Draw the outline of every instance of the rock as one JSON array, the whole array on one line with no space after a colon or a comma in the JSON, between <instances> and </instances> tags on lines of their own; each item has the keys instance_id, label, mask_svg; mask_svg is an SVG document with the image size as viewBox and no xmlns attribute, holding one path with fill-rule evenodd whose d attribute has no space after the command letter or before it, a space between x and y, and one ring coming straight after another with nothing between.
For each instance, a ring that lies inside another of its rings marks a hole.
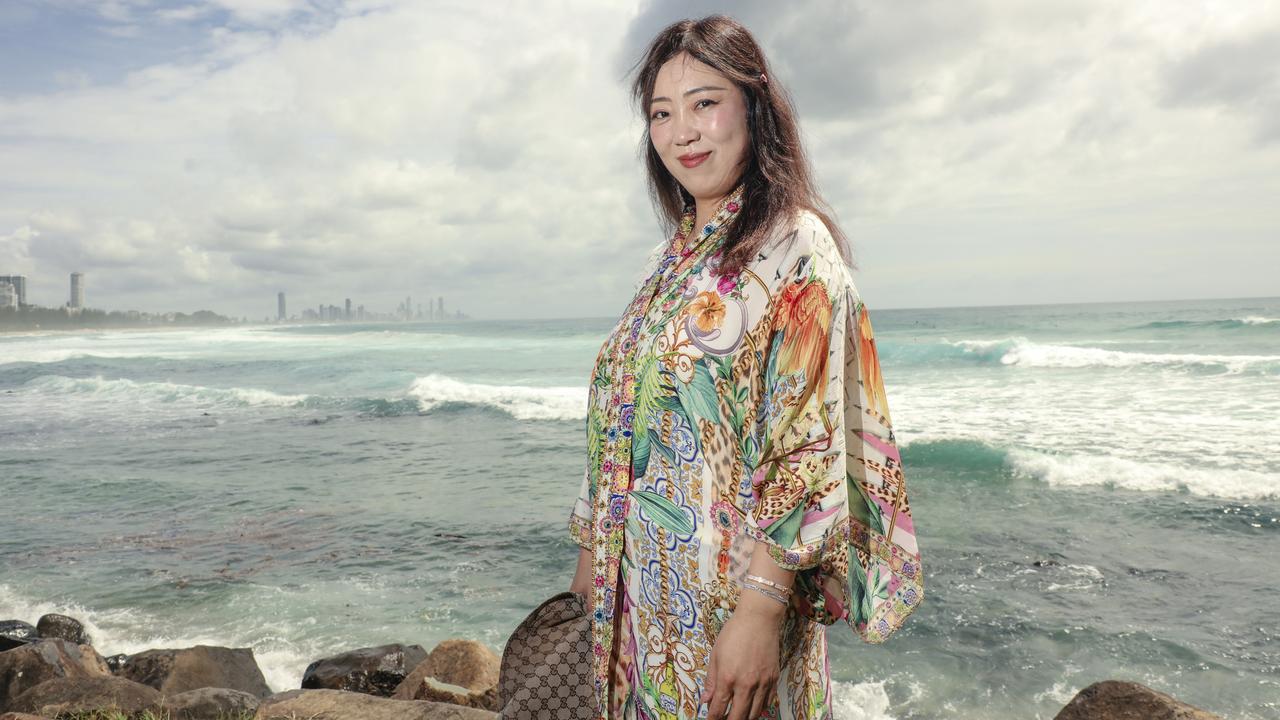
<instances>
[{"instance_id":1,"label":"rock","mask_svg":"<svg viewBox=\"0 0 1280 720\"><path fill-rule=\"evenodd\" d=\"M111 673L118 674L120 670L127 662L129 655L124 653L114 655L105 657L105 662Z\"/></svg>"},{"instance_id":2,"label":"rock","mask_svg":"<svg viewBox=\"0 0 1280 720\"><path fill-rule=\"evenodd\" d=\"M217 646L198 645L183 649L152 649L130 655L117 672L118 676L148 685L167 696L206 687L225 688L242 691L260 698L272 694L250 648L229 648Z\"/></svg>"},{"instance_id":3,"label":"rock","mask_svg":"<svg viewBox=\"0 0 1280 720\"><path fill-rule=\"evenodd\" d=\"M63 713L76 713L108 709L128 715L140 714L145 711L157 712L163 696L151 687L126 679L108 675L95 677L60 677L45 681L30 688L13 699L8 709L19 712L27 712L48 717L53 717Z\"/></svg>"},{"instance_id":4,"label":"rock","mask_svg":"<svg viewBox=\"0 0 1280 720\"><path fill-rule=\"evenodd\" d=\"M229 716L236 716L255 712L260 702L258 697L249 693L226 688L215 688L207 687L184 692L164 698L163 710L168 712L170 720L221 720Z\"/></svg>"},{"instance_id":5,"label":"rock","mask_svg":"<svg viewBox=\"0 0 1280 720\"><path fill-rule=\"evenodd\" d=\"M41 638L59 638L77 644L91 644L82 623L75 619L68 616L54 613L49 613L39 618L36 625L37 631Z\"/></svg>"},{"instance_id":6,"label":"rock","mask_svg":"<svg viewBox=\"0 0 1280 720\"><path fill-rule=\"evenodd\" d=\"M39 637L36 627L26 622L19 620L5 620L0 622L0 652L34 642Z\"/></svg>"},{"instance_id":7,"label":"rock","mask_svg":"<svg viewBox=\"0 0 1280 720\"><path fill-rule=\"evenodd\" d=\"M326 689L351 691L386 697L392 695L411 670L427 659L427 651L421 646L395 643L380 646L361 648L312 662L305 670L301 683L301 689Z\"/></svg>"},{"instance_id":8,"label":"rock","mask_svg":"<svg viewBox=\"0 0 1280 720\"><path fill-rule=\"evenodd\" d=\"M1107 680L1091 684L1082 690L1055 716L1053 720L1223 720L1218 716L1182 702L1168 695L1134 682L1114 680Z\"/></svg>"},{"instance_id":9,"label":"rock","mask_svg":"<svg viewBox=\"0 0 1280 720\"><path fill-rule=\"evenodd\" d=\"M11 701L18 695L35 686L49 680L62 677L83 678L109 676L110 672L101 656L90 645L79 645L57 638L38 640L0 653L0 711L9 710Z\"/></svg>"},{"instance_id":10,"label":"rock","mask_svg":"<svg viewBox=\"0 0 1280 720\"><path fill-rule=\"evenodd\" d=\"M433 700L492 710L498 710L497 686L501 659L485 645L472 640L452 639L438 644L425 661L413 669L392 695L393 698L408 700Z\"/></svg>"},{"instance_id":11,"label":"rock","mask_svg":"<svg viewBox=\"0 0 1280 720\"><path fill-rule=\"evenodd\" d=\"M438 702L389 699L363 693L326 689L300 689L279 693L263 699L255 715L255 720L294 720L299 717L311 720L496 720L497 713Z\"/></svg>"},{"instance_id":12,"label":"rock","mask_svg":"<svg viewBox=\"0 0 1280 720\"><path fill-rule=\"evenodd\" d=\"M0 720L47 720L47 718L26 713L8 712L0 713Z\"/></svg>"},{"instance_id":13,"label":"rock","mask_svg":"<svg viewBox=\"0 0 1280 720\"><path fill-rule=\"evenodd\" d=\"M480 691L473 691L461 686L445 683L428 675L423 677L416 685L407 686L403 699L426 700L495 711L499 709L499 700L496 686ZM413 696L408 696L411 691Z\"/></svg>"}]
</instances>

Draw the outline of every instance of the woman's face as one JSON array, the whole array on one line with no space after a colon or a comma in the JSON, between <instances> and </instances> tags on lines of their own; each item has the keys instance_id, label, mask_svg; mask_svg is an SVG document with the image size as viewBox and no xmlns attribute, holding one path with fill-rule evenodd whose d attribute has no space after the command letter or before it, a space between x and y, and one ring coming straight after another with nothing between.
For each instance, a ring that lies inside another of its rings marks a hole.
<instances>
[{"instance_id":1,"label":"woman's face","mask_svg":"<svg viewBox=\"0 0 1280 720\"><path fill-rule=\"evenodd\" d=\"M714 200L724 197L733 189L741 177L749 143L745 98L735 84L720 72L682 52L665 63L656 76L649 112L649 131L652 144L667 169L690 194L699 199Z\"/></svg>"}]
</instances>

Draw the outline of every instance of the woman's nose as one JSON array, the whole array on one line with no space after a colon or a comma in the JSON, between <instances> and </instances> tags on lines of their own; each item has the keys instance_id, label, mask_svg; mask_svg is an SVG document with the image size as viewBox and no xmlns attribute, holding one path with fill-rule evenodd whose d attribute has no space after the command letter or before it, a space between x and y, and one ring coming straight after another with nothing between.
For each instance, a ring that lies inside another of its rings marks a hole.
<instances>
[{"instance_id":1,"label":"woman's nose","mask_svg":"<svg viewBox=\"0 0 1280 720\"><path fill-rule=\"evenodd\" d=\"M679 145L687 145L699 139L700 135L697 128L682 118L677 118L675 122L677 123L675 130L675 142Z\"/></svg>"}]
</instances>

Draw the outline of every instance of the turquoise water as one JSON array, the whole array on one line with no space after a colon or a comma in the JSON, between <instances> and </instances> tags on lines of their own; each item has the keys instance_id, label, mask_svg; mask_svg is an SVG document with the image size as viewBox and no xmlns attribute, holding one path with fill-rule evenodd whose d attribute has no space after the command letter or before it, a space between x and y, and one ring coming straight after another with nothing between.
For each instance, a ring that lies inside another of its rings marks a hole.
<instances>
[{"instance_id":1,"label":"turquoise water","mask_svg":"<svg viewBox=\"0 0 1280 720\"><path fill-rule=\"evenodd\" d=\"M103 654L204 643L253 647L273 690L296 688L309 661L336 651L395 641L431 645L448 637L475 637L499 651L507 634L537 601L568 586L577 552L564 528L582 470L587 376L613 318L556 321L286 326L0 335L0 620L62 611L85 620ZM883 646L862 645L846 625L828 632L838 718L1050 718L1080 688L1107 677L1136 680L1230 718L1280 718L1280 450L1280 298L880 311L868 297L925 561L927 598L908 624Z\"/></svg>"}]
</instances>

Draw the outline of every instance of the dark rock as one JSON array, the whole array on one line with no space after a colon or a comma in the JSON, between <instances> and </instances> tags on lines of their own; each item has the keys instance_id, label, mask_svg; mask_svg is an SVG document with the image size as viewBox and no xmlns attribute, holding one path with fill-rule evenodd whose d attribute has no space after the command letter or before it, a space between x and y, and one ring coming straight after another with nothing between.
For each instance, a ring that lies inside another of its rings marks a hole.
<instances>
[{"instance_id":1,"label":"dark rock","mask_svg":"<svg viewBox=\"0 0 1280 720\"><path fill-rule=\"evenodd\" d=\"M250 648L229 648L217 646L198 645L183 649L152 649L130 655L117 672L118 676L148 685L168 696L206 687L227 688L242 691L260 698L272 694Z\"/></svg>"},{"instance_id":2,"label":"dark rock","mask_svg":"<svg viewBox=\"0 0 1280 720\"><path fill-rule=\"evenodd\" d=\"M170 720L221 720L229 716L235 716L255 712L259 704L259 698L249 693L226 688L199 688L165 698L163 710L168 712Z\"/></svg>"},{"instance_id":3,"label":"dark rock","mask_svg":"<svg viewBox=\"0 0 1280 720\"><path fill-rule=\"evenodd\" d=\"M292 720L296 718L311 720L496 720L496 713L444 703L383 698L364 693L325 689L298 689L275 694L262 700L255 715L255 720Z\"/></svg>"},{"instance_id":4,"label":"dark rock","mask_svg":"<svg viewBox=\"0 0 1280 720\"><path fill-rule=\"evenodd\" d=\"M1054 720L1223 720L1218 716L1184 703L1168 695L1134 682L1113 680L1107 680L1091 684L1082 690L1055 716Z\"/></svg>"},{"instance_id":5,"label":"dark rock","mask_svg":"<svg viewBox=\"0 0 1280 720\"><path fill-rule=\"evenodd\" d=\"M90 645L79 645L57 638L39 640L0 653L0 712L11 709L10 704L14 698L29 689L48 680L65 677L84 678L110 676L110 672L101 656Z\"/></svg>"},{"instance_id":6,"label":"dark rock","mask_svg":"<svg viewBox=\"0 0 1280 720\"><path fill-rule=\"evenodd\" d=\"M499 700L497 692L500 658L484 644L472 640L450 639L437 645L426 660L417 666L392 694L393 698L407 700L430 700L492 710L498 710Z\"/></svg>"},{"instance_id":7,"label":"dark rock","mask_svg":"<svg viewBox=\"0 0 1280 720\"><path fill-rule=\"evenodd\" d=\"M59 638L77 644L90 644L89 638L85 631L83 624L77 620L68 616L54 613L50 613L39 618L36 625L37 631L41 638Z\"/></svg>"},{"instance_id":8,"label":"dark rock","mask_svg":"<svg viewBox=\"0 0 1280 720\"><path fill-rule=\"evenodd\" d=\"M52 718L60 714L110 710L132 716L146 711L157 712L163 696L155 689L129 680L108 675L96 677L60 677L48 680L30 688L13 699L9 709L14 711L31 713Z\"/></svg>"},{"instance_id":9,"label":"dark rock","mask_svg":"<svg viewBox=\"0 0 1280 720\"><path fill-rule=\"evenodd\" d=\"M0 622L0 651L4 651L34 642L39 637L36 627L26 622L19 620L5 620Z\"/></svg>"},{"instance_id":10,"label":"dark rock","mask_svg":"<svg viewBox=\"0 0 1280 720\"><path fill-rule=\"evenodd\" d=\"M124 653L114 655L105 657L105 662L111 673L118 674L120 670L127 662L129 655Z\"/></svg>"},{"instance_id":11,"label":"dark rock","mask_svg":"<svg viewBox=\"0 0 1280 720\"><path fill-rule=\"evenodd\" d=\"M301 689L326 689L352 691L385 697L391 696L411 671L428 657L423 646L394 643L385 645L358 649L312 662L305 670L301 683Z\"/></svg>"}]
</instances>

